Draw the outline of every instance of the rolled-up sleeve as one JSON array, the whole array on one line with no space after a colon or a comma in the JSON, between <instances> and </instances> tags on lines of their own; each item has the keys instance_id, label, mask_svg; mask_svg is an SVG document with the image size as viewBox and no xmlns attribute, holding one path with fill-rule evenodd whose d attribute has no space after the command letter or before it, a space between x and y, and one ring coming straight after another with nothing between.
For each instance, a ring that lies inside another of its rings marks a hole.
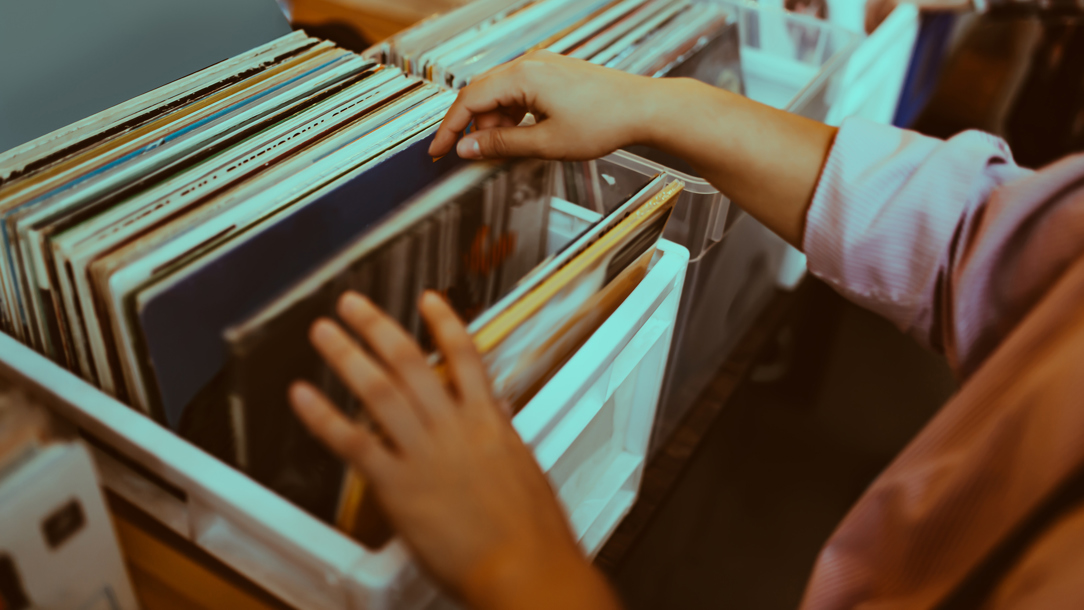
<instances>
[{"instance_id":1,"label":"rolled-up sleeve","mask_svg":"<svg viewBox=\"0 0 1084 610\"><path fill-rule=\"evenodd\" d=\"M987 594L967 585L968 574L984 574L984 566L1000 566L997 549L1012 548L1016 532L1029 532L1051 498L1062 498L1084 466L1084 383L1080 374L1084 330L1084 154L1070 156L1034 172L1016 167L1005 144L991 136L971 131L944 142L891 128L851 120L840 129L808 213L804 242L811 270L848 298L881 314L926 344L943 351L963 383L960 390L867 490L822 550L803 603L805 610L936 607L958 593L965 602ZM1078 556L1065 550L1067 514L1038 531L994 594L991 607L1068 607L1081 598Z\"/></svg>"},{"instance_id":2,"label":"rolled-up sleeve","mask_svg":"<svg viewBox=\"0 0 1084 610\"><path fill-rule=\"evenodd\" d=\"M806 219L804 244L810 271L852 301L882 315L923 344L941 352L950 348L946 324L951 325L951 285L953 271L969 234L969 226L980 221L985 204L999 187L1032 173L1015 165L1008 147L999 138L980 132L967 132L945 141L856 118L843 123L825 166Z\"/></svg>"}]
</instances>

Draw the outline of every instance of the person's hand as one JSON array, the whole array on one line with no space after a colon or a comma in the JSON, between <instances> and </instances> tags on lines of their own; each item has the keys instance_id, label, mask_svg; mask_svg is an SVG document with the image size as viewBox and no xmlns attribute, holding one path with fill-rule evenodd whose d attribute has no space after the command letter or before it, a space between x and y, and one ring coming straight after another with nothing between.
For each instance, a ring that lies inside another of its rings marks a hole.
<instances>
[{"instance_id":1,"label":"person's hand","mask_svg":"<svg viewBox=\"0 0 1084 610\"><path fill-rule=\"evenodd\" d=\"M464 159L528 157L556 160L592 160L634 144L645 145L687 161L698 174L763 224L796 247L801 248L808 208L836 133L836 128L767 106L689 78L652 78L636 76L547 52L535 52L489 72L462 89L437 132L429 151L436 158L454 150ZM536 120L535 125L518 126L529 111ZM475 130L459 139L473 121Z\"/></svg>"},{"instance_id":2,"label":"person's hand","mask_svg":"<svg viewBox=\"0 0 1084 610\"><path fill-rule=\"evenodd\" d=\"M455 148L460 157L471 159L525 157L566 160L591 160L641 140L652 115L660 105L650 78L637 76L548 52L533 52L485 74L460 91L437 133L429 151L434 158L445 155ZM536 125L518 127L528 111L536 118ZM473 121L475 131L455 143Z\"/></svg>"},{"instance_id":3,"label":"person's hand","mask_svg":"<svg viewBox=\"0 0 1084 610\"><path fill-rule=\"evenodd\" d=\"M435 343L446 359L447 383L430 367L420 347L399 325L360 295L348 291L338 302L338 315L363 342L367 350L337 324L325 318L315 322L309 338L325 360L363 404L382 434L347 419L320 391L305 382L295 382L289 394L296 413L313 434L366 477L394 527L432 575L456 596L478 608L587 607L607 608L616 606L606 584L583 558L545 476L494 399L484 366L462 322L440 297L429 292L420 300L420 310Z\"/></svg>"}]
</instances>

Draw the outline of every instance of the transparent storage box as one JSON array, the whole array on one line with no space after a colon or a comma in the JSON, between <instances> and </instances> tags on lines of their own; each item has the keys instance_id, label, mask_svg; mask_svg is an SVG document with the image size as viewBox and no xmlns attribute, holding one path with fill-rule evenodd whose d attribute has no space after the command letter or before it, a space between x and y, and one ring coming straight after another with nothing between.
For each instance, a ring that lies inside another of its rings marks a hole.
<instances>
[{"instance_id":1,"label":"transparent storage box","mask_svg":"<svg viewBox=\"0 0 1084 610\"><path fill-rule=\"evenodd\" d=\"M399 538L375 551L366 548L139 413L117 401L8 336L0 332L0 375L27 389L62 416L77 425L95 448L93 452L103 485L291 605L303 609L348 609L423 608L435 599L435 590L419 571ZM688 251L681 246L662 239L649 272L631 294L559 371L515 417L513 423L558 492L582 547L591 555L600 548L632 506L639 489L688 261ZM551 216L551 245L554 249L580 233L598 215L566 202L554 201Z\"/></svg>"},{"instance_id":2,"label":"transparent storage box","mask_svg":"<svg viewBox=\"0 0 1084 610\"><path fill-rule=\"evenodd\" d=\"M892 123L919 28L918 9L914 4L900 4L868 37L864 33L865 0L828 0L829 13L827 21L783 11L783 0L764 0L744 4L726 0L726 4L738 12L741 40L742 67L746 96L760 102L833 125L849 117L858 116L880 123Z\"/></svg>"},{"instance_id":3,"label":"transparent storage box","mask_svg":"<svg viewBox=\"0 0 1084 610\"><path fill-rule=\"evenodd\" d=\"M830 110L844 95L843 72L864 38L861 34L822 20L752 3L723 2L737 13L741 42L740 46L744 94L751 99L813 119L822 121L828 118Z\"/></svg>"},{"instance_id":4,"label":"transparent storage box","mask_svg":"<svg viewBox=\"0 0 1084 610\"><path fill-rule=\"evenodd\" d=\"M865 0L828 0L828 22L782 11L784 0L760 0L755 4L760 9L742 8L742 62L747 94L752 99L833 125L839 125L845 118L858 117L889 125L894 119L919 29L919 12L914 4L901 4L867 37L864 33ZM789 246L776 274L779 287L790 290L806 275L806 257ZM821 59L826 51L834 54L808 86L803 84L813 66L809 61ZM797 96L784 102L797 86L803 89ZM840 43L848 48L841 53L835 50ZM824 51L809 52L822 44ZM800 61L779 61L786 57Z\"/></svg>"},{"instance_id":5,"label":"transparent storage box","mask_svg":"<svg viewBox=\"0 0 1084 610\"><path fill-rule=\"evenodd\" d=\"M619 151L596 162L602 199L607 206L616 205L652 176L664 172L686 182L666 230L665 239L686 245L690 252L697 253L688 265L668 366L649 455L654 453L669 437L697 397L710 381L738 339L767 303L775 289L777 273L783 263L788 245L770 231L729 203L728 199L706 181L673 170L625 151Z\"/></svg>"},{"instance_id":6,"label":"transparent storage box","mask_svg":"<svg viewBox=\"0 0 1084 610\"><path fill-rule=\"evenodd\" d=\"M603 209L613 208L651 176L665 171L686 182L664 237L685 246L691 255L650 455L667 440L737 342L769 300L780 277L797 264L804 273L804 259L793 257L798 253L756 221L730 205L729 200L708 182L692 175L692 169L681 160L646 147L634 147L595 161ZM858 34L817 19L751 3L722 2L735 13L741 42L740 59L742 89L749 98L817 120L826 120L842 89L839 84L843 69L864 38ZM732 80L729 76L697 75L713 86Z\"/></svg>"},{"instance_id":7,"label":"transparent storage box","mask_svg":"<svg viewBox=\"0 0 1084 610\"><path fill-rule=\"evenodd\" d=\"M884 21L867 37L863 38L843 69L839 80L840 91L824 121L837 126L845 117L858 116L883 124L890 124L894 120L920 27L919 10L915 4L901 2ZM864 32L864 23L866 0L827 0L829 22L853 32ZM782 0L760 0L761 4L782 6Z\"/></svg>"}]
</instances>

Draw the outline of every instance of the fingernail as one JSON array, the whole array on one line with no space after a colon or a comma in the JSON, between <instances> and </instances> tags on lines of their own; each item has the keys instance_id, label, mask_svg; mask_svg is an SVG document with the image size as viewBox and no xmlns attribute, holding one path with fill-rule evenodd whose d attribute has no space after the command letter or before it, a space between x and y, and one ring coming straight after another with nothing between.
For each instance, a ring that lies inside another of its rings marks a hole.
<instances>
[{"instance_id":1,"label":"fingernail","mask_svg":"<svg viewBox=\"0 0 1084 610\"><path fill-rule=\"evenodd\" d=\"M429 306L434 304L438 301L441 300L439 295L434 291L428 290L423 293L421 300L421 304L424 306Z\"/></svg>"},{"instance_id":2,"label":"fingernail","mask_svg":"<svg viewBox=\"0 0 1084 610\"><path fill-rule=\"evenodd\" d=\"M291 386L289 391L291 400L297 410L307 411L311 410L315 403L316 397L313 391L305 384L301 382L294 382Z\"/></svg>"},{"instance_id":3,"label":"fingernail","mask_svg":"<svg viewBox=\"0 0 1084 610\"><path fill-rule=\"evenodd\" d=\"M475 138L462 138L457 145L457 153L461 158L468 159L481 159L482 157L479 144Z\"/></svg>"},{"instance_id":4,"label":"fingernail","mask_svg":"<svg viewBox=\"0 0 1084 610\"><path fill-rule=\"evenodd\" d=\"M367 307L368 301L365 297L355 292L351 291L344 294L340 301L340 311L344 313L359 313Z\"/></svg>"},{"instance_id":5,"label":"fingernail","mask_svg":"<svg viewBox=\"0 0 1084 610\"><path fill-rule=\"evenodd\" d=\"M335 331L333 323L326 319L318 319L313 325L310 332L311 339L315 343L325 343L333 339Z\"/></svg>"}]
</instances>

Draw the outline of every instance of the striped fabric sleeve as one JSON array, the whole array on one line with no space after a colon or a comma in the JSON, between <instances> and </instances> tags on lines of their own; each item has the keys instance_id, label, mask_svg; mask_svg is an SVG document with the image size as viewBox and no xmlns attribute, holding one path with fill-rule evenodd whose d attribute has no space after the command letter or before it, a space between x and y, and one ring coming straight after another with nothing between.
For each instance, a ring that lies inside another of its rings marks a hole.
<instances>
[{"instance_id":1,"label":"striped fabric sleeve","mask_svg":"<svg viewBox=\"0 0 1084 610\"><path fill-rule=\"evenodd\" d=\"M998 185L1029 173L1015 166L1007 146L996 137L980 132L967 132L945 141L859 119L849 119L842 124L807 213L804 241L810 271L848 299L883 316L926 346L943 352L942 330L946 285L951 272L954 243Z\"/></svg>"}]
</instances>

